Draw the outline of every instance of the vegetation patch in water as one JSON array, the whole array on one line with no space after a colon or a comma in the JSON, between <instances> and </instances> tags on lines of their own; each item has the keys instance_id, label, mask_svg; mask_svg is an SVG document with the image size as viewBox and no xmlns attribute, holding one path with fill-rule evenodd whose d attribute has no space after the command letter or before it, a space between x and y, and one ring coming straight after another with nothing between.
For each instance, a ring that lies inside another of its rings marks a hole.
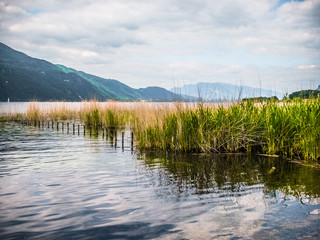
<instances>
[{"instance_id":1,"label":"vegetation patch in water","mask_svg":"<svg viewBox=\"0 0 320 240\"><path fill-rule=\"evenodd\" d=\"M201 103L195 104L189 103L159 104L139 102L132 104L113 102L106 104L95 101L83 102L81 108L77 110L71 110L66 107L45 112L41 111L36 103L30 103L26 116L27 119L35 121L60 119L79 120L92 127L97 128L101 126L112 128L120 128L129 127L134 132L137 145L140 149L156 149L164 151L172 151L206 153L255 153L275 155L291 158L298 158L315 162L320 159L320 98L304 100L299 99L278 101L272 99L265 102L256 102L251 99L224 105L220 104Z\"/></svg>"}]
</instances>

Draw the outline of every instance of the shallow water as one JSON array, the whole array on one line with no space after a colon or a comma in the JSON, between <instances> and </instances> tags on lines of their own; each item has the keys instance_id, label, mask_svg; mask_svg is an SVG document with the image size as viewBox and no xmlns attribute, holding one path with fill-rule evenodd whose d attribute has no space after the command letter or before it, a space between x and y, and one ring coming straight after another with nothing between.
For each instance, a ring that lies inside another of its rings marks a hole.
<instances>
[{"instance_id":1,"label":"shallow water","mask_svg":"<svg viewBox=\"0 0 320 240\"><path fill-rule=\"evenodd\" d=\"M276 158L218 155L213 156L161 154L152 152L140 153L131 150L129 134L126 135L125 146L123 150L119 138L117 146L109 140L103 138L69 134L65 132L11 123L0 123L0 239L165 239L320 239L320 170L292 163ZM271 167L275 167L275 172L269 173Z\"/></svg>"}]
</instances>

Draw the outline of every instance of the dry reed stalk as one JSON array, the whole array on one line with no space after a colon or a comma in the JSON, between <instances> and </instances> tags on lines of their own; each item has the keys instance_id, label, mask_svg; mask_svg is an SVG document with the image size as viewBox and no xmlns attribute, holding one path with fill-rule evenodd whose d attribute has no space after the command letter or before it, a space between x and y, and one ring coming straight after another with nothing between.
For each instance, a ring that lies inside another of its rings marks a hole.
<instances>
[{"instance_id":1,"label":"dry reed stalk","mask_svg":"<svg viewBox=\"0 0 320 240\"><path fill-rule=\"evenodd\" d=\"M26 116L28 120L40 120L42 113L40 111L39 103L37 102L31 102L28 104L28 108L27 111Z\"/></svg>"}]
</instances>

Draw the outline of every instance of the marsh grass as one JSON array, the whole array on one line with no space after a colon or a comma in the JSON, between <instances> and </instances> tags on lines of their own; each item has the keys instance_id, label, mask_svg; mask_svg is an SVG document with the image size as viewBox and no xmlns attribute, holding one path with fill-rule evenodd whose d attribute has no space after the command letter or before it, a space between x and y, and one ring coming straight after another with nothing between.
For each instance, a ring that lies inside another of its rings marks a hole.
<instances>
[{"instance_id":1,"label":"marsh grass","mask_svg":"<svg viewBox=\"0 0 320 240\"><path fill-rule=\"evenodd\" d=\"M140 148L150 148L164 150L175 151L209 153L215 152L224 153L239 153L243 152L248 153L257 153L273 155L279 155L290 158L298 158L308 160L320 160L320 99L313 99L306 101L295 99L296 100L280 102L272 100L262 103L256 103L253 101L244 101L227 106L212 107L201 104L194 108L184 109L164 115L162 119L159 119L152 124L142 126L138 129L135 129L137 141Z\"/></svg>"},{"instance_id":2,"label":"marsh grass","mask_svg":"<svg viewBox=\"0 0 320 240\"><path fill-rule=\"evenodd\" d=\"M95 101L82 102L80 109L71 109L62 104L59 108L48 111L41 111L36 103L30 103L26 116L30 120L52 119L69 120L78 120L94 128L104 127L113 128L128 128L134 132L137 145L140 149L156 149L164 151L173 151L207 153L257 153L273 155L279 155L290 158L298 158L313 161L320 160L320 98L305 100L298 99L278 101L272 99L262 103L253 100L249 100L225 104L195 103L148 103L142 102L130 103L108 102L103 103Z\"/></svg>"},{"instance_id":3,"label":"marsh grass","mask_svg":"<svg viewBox=\"0 0 320 240\"><path fill-rule=\"evenodd\" d=\"M39 106L37 102L32 102L30 103L29 103L27 111L26 118L31 121L35 120L36 121L40 120L40 118L42 118L43 113L40 112L40 110Z\"/></svg>"}]
</instances>

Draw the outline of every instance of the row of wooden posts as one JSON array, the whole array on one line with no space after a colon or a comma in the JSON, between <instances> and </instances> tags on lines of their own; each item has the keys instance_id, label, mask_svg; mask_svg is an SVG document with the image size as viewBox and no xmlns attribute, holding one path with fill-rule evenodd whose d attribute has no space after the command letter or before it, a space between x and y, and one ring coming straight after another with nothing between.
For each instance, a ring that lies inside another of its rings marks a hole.
<instances>
[{"instance_id":1,"label":"row of wooden posts","mask_svg":"<svg viewBox=\"0 0 320 240\"><path fill-rule=\"evenodd\" d=\"M117 130L113 128L109 128L101 126L97 126L94 130L91 125L87 127L84 125L73 123L72 124L72 131L74 135L77 131L77 134L80 135L80 131L82 127L83 135L86 135L86 128L90 136L92 136L92 134L99 135L99 129L103 130L102 131L102 138L106 137L107 140L109 136L112 143L114 139L115 141L115 145L117 148ZM19 122L25 125L33 126L35 127L44 128L46 124L48 129L50 129L48 128L54 129L54 125L56 125L56 129L59 130L59 126L61 125L62 132L63 130L64 132L65 122L61 122L47 121L47 125L44 121L36 121L20 120ZM132 131L131 130L130 139L131 145L131 149L133 149L134 143L134 135ZM121 132L122 142L122 148L124 148L124 144L125 132L123 131ZM67 133L71 132L70 131L71 125L68 121L66 124Z\"/></svg>"}]
</instances>

